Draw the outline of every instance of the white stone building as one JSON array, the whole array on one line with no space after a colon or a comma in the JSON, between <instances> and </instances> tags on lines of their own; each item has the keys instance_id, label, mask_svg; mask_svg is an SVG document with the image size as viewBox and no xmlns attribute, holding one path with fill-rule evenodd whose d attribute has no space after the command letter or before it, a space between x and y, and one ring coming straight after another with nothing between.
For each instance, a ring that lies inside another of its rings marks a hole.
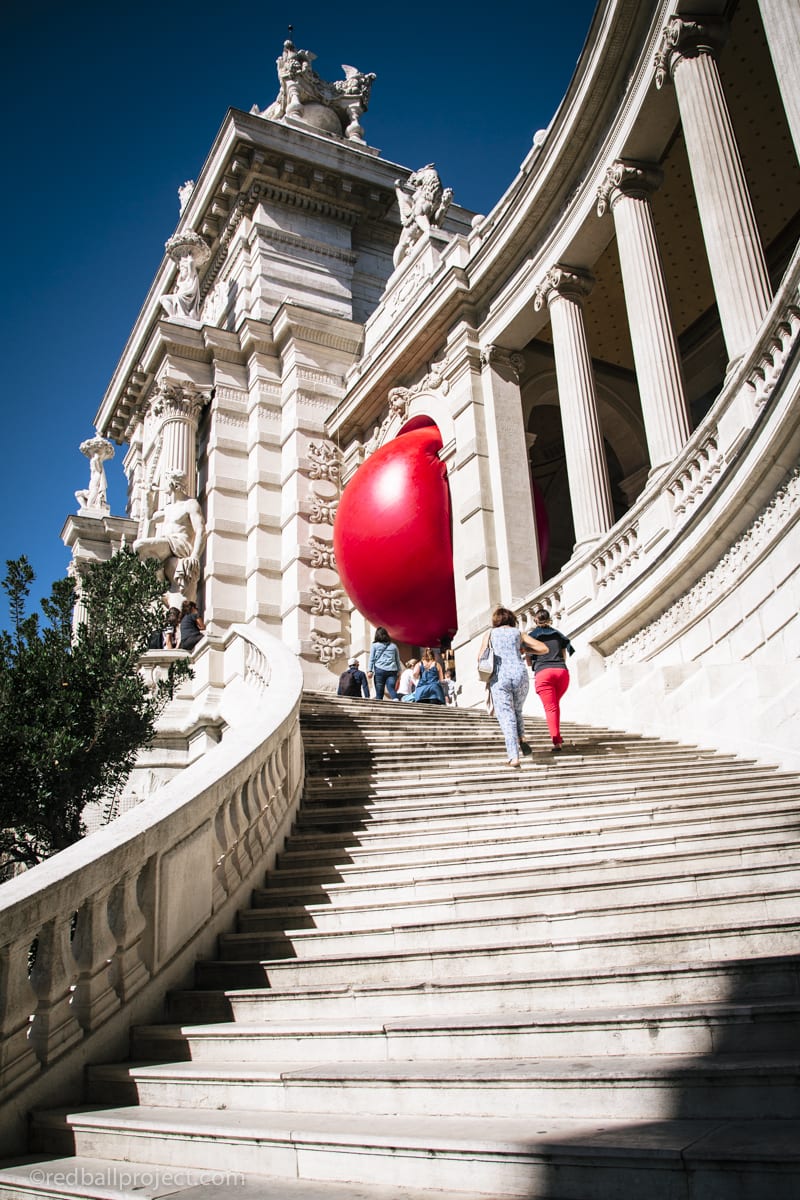
<instances>
[{"instance_id":1,"label":"white stone building","mask_svg":"<svg viewBox=\"0 0 800 1200\"><path fill-rule=\"evenodd\" d=\"M349 652L368 649L371 632L340 587L331 535L339 492L366 455L421 415L439 425L451 497L457 610L456 661L471 700L475 642L498 601L526 613L544 599L581 649L571 711L658 731L672 730L794 762L785 716L796 711L798 630L792 544L796 508L795 353L800 185L794 6L775 0L744 0L729 13L725 5L657 4L601 3L567 96L491 214L478 218L454 205L396 260L401 226L394 181L402 170L367 147L358 121L285 89L266 113L229 111L196 184L183 187L181 220L95 419L98 433L124 445L130 496L128 522L79 516L64 531L78 559L142 535L142 518L164 502L166 471L179 469L202 506L207 531L198 592L211 632L221 635L235 623L260 623L299 656L308 686L332 686ZM549 545L538 548L531 480L547 512ZM180 261L193 266L191 309L181 300ZM758 698L742 725L740 695Z\"/></svg>"},{"instance_id":2,"label":"white stone building","mask_svg":"<svg viewBox=\"0 0 800 1200\"><path fill-rule=\"evenodd\" d=\"M477 217L438 195L429 230L409 213L411 173L370 150L360 124L372 78L355 72L328 86L289 45L280 59L281 95L265 113L229 111L196 184L182 187L180 222L95 419L98 438L84 443L94 474L64 532L75 566L141 540L168 543L173 585L196 591L210 629L190 688L173 705L158 754L140 773L137 807L4 888L0 904L0 1154L16 1152L29 1111L70 1093L87 1062L105 1062L214 948L281 852L305 785L299 716L302 688L332 688L349 652L364 652L373 632L342 591L333 555L333 524L340 491L368 455L421 417L438 425L450 495L458 630L453 643L465 704L480 702L475 650L497 603L513 606L525 623L543 602L578 648L565 716L749 755L771 788L770 764L798 768L800 519L800 6L792 0L601 0L565 100L491 213ZM690 981L707 973L707 922L718 921L725 991L698 1008L690 990L676 1021L698 1020L714 1055L719 1003L729 1000L744 1026L770 970L788 1014L781 1047L796 1074L796 882L747 879L762 848L735 843L733 874L753 923L726 924L727 878L689 931ZM782 1145L764 1165L758 1143L724 1147L724 1171L747 1159L748 1181L713 1195L797 1195L797 1123L780 1115ZM109 514L102 471L109 440L125 446L129 513ZM673 1000L671 944L685 929L677 917L642 961L664 968L655 1005ZM586 1195L585 1179L564 1191L515 1176L504 1191L485 1181L484 1195ZM653 1195L697 1194L678 1141L668 1143L681 1178ZM421 1172L445 1156L415 1135L406 1160ZM1 1181L7 1195L55 1195L22 1177ZM618 1007L640 962L636 945L612 995ZM791 830L770 810L769 836L780 854ZM785 821L795 822L796 779L784 775ZM109 1150L111 1160L135 1161L139 1143L130 1139ZM394 1130L384 1136L386 1180L396 1171ZM313 1144L307 1163L315 1180L331 1165ZM239 1167L240 1129L233 1130L224 1163ZM173 1153L174 1112L155 1137ZM696 874L672 878L667 864L663 881L686 885L693 905ZM462 1155L461 1194L481 1149ZM264 1171L259 1126L250 1145L256 1172ZM570 924L566 949L577 973L578 942ZM669 1166L666 1139L652 1151L652 1164ZM650 1167L635 1127L636 1171ZM572 879L552 893L570 906ZM639 1012L644 1045L656 1026ZM753 983L740 1004L739 972ZM600 1025L611 1041L619 1014ZM659 816L655 799L638 829ZM601 868L617 869L613 846Z\"/></svg>"}]
</instances>

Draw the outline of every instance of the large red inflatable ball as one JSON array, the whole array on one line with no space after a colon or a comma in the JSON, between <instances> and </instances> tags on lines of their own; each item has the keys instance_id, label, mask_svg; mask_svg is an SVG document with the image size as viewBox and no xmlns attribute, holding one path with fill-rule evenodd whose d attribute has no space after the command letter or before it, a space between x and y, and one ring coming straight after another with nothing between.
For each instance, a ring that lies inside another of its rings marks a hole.
<instances>
[{"instance_id":1,"label":"large red inflatable ball","mask_svg":"<svg viewBox=\"0 0 800 1200\"><path fill-rule=\"evenodd\" d=\"M342 493L334 525L334 545L338 572L350 600L371 624L385 627L393 639L417 646L438 645L456 632L457 624L453 571L450 497L445 465L437 457L443 443L438 428L432 424L410 428L376 451L360 466Z\"/></svg>"}]
</instances>

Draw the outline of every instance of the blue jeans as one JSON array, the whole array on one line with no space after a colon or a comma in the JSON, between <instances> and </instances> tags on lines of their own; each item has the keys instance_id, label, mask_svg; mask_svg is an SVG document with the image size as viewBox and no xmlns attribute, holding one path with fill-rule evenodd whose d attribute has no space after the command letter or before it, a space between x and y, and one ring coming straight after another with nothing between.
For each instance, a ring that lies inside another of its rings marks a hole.
<instances>
[{"instance_id":1,"label":"blue jeans","mask_svg":"<svg viewBox=\"0 0 800 1200\"><path fill-rule=\"evenodd\" d=\"M391 671L387 672L375 669L374 674L375 698L379 700L383 699L385 689L390 700L396 700L398 697L395 689L395 685L397 678L397 671Z\"/></svg>"}]
</instances>

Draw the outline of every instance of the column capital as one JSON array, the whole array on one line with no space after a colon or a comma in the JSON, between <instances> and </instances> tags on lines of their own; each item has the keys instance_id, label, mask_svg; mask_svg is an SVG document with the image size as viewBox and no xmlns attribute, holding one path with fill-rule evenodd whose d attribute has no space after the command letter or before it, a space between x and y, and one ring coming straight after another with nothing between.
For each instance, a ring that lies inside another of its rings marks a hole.
<instances>
[{"instance_id":1,"label":"column capital","mask_svg":"<svg viewBox=\"0 0 800 1200\"><path fill-rule=\"evenodd\" d=\"M523 372L525 364L524 357L521 353L508 351L494 344L490 344L483 348L480 353L481 366L485 367L493 364L512 373L518 382Z\"/></svg>"},{"instance_id":2,"label":"column capital","mask_svg":"<svg viewBox=\"0 0 800 1200\"><path fill-rule=\"evenodd\" d=\"M726 40L728 31L727 23L713 16L687 20L674 15L665 27L654 60L656 87L660 89L672 76L678 63L683 59L696 57L701 54L709 54L715 56Z\"/></svg>"},{"instance_id":3,"label":"column capital","mask_svg":"<svg viewBox=\"0 0 800 1200\"><path fill-rule=\"evenodd\" d=\"M621 196L629 196L635 198L646 198L662 184L664 172L657 165L619 159L607 168L604 179L597 191L597 216L602 217L609 208L613 208Z\"/></svg>"},{"instance_id":4,"label":"column capital","mask_svg":"<svg viewBox=\"0 0 800 1200\"><path fill-rule=\"evenodd\" d=\"M175 381L165 377L158 382L148 404L147 415L167 419L188 419L197 422L203 409L209 403L211 396L202 392L193 383Z\"/></svg>"},{"instance_id":5,"label":"column capital","mask_svg":"<svg viewBox=\"0 0 800 1200\"><path fill-rule=\"evenodd\" d=\"M542 283L536 287L533 298L536 312L546 305L551 305L554 298L563 297L580 303L590 292L594 284L594 278L588 271L578 268L557 264L549 269Z\"/></svg>"}]
</instances>

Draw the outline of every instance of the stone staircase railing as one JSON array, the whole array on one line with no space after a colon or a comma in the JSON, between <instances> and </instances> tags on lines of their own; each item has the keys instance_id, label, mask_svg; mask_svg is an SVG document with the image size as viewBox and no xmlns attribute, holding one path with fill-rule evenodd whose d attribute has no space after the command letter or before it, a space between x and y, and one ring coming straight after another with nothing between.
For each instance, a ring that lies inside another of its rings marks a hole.
<instances>
[{"instance_id":1,"label":"stone staircase railing","mask_svg":"<svg viewBox=\"0 0 800 1200\"><path fill-rule=\"evenodd\" d=\"M115 821L0 888L0 1156L21 1145L25 1113L41 1101L69 1091L86 1062L125 1046L130 1023L157 1009L166 991L184 978L198 956L207 953L273 859L292 817L303 788L303 758L298 716L303 676L297 659L274 636L239 625L209 651L214 663L202 671L218 684L225 731L220 742L151 797Z\"/></svg>"}]
</instances>

